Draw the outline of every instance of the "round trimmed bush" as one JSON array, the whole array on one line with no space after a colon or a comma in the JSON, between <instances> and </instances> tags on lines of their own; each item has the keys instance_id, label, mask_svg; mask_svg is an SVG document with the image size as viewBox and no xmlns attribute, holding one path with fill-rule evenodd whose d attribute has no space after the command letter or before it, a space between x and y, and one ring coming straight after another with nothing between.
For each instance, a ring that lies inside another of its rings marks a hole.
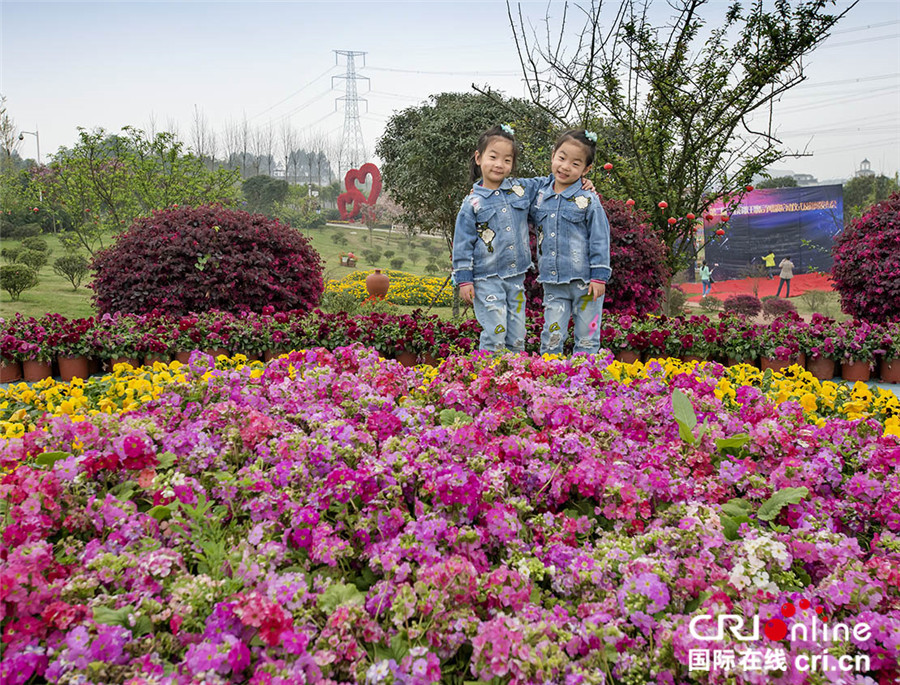
<instances>
[{"instance_id":1,"label":"round trimmed bush","mask_svg":"<svg viewBox=\"0 0 900 685\"><path fill-rule=\"evenodd\" d=\"M53 270L56 274L69 280L75 290L79 287L88 273L90 268L90 264L87 258L78 254L68 254L54 260Z\"/></svg>"},{"instance_id":2,"label":"round trimmed bush","mask_svg":"<svg viewBox=\"0 0 900 685\"><path fill-rule=\"evenodd\" d=\"M46 240L40 237L35 236L26 238L21 243L23 248L40 252L49 253L50 249Z\"/></svg>"},{"instance_id":3,"label":"round trimmed bush","mask_svg":"<svg viewBox=\"0 0 900 685\"><path fill-rule=\"evenodd\" d=\"M760 313L762 306L761 302L756 296L748 294L741 294L739 295L732 295L725 299L723 307L725 312L735 313L748 316L755 316Z\"/></svg>"},{"instance_id":4,"label":"round trimmed bush","mask_svg":"<svg viewBox=\"0 0 900 685\"><path fill-rule=\"evenodd\" d=\"M38 272L46 265L48 258L48 253L40 251L25 248L17 256L17 263L25 264L36 272Z\"/></svg>"},{"instance_id":5,"label":"round trimmed bush","mask_svg":"<svg viewBox=\"0 0 900 685\"><path fill-rule=\"evenodd\" d=\"M263 215L213 206L201 206L196 208L176 208L157 211L150 216L137 219L128 230L118 236L114 245L96 255L92 264L95 276L89 287L93 288L95 305L100 313L120 312L141 314L156 310L176 314L217 309L228 311L260 311L268 305L280 310L310 310L317 305L324 289L322 259L300 232Z\"/></svg>"},{"instance_id":6,"label":"round trimmed bush","mask_svg":"<svg viewBox=\"0 0 900 685\"><path fill-rule=\"evenodd\" d=\"M788 300L775 297L769 297L762 300L762 312L764 317L768 319L773 319L786 314L796 314L797 310L794 304Z\"/></svg>"},{"instance_id":7,"label":"round trimmed bush","mask_svg":"<svg viewBox=\"0 0 900 685\"><path fill-rule=\"evenodd\" d=\"M857 318L877 322L900 319L900 193L893 193L888 199L871 207L865 215L851 223L835 240L833 251L834 260L831 274L835 290L840 294L843 311Z\"/></svg>"},{"instance_id":8,"label":"round trimmed bush","mask_svg":"<svg viewBox=\"0 0 900 685\"><path fill-rule=\"evenodd\" d=\"M23 291L34 287L38 285L39 281L36 271L26 264L20 263L0 266L0 288L7 291L13 301L18 300Z\"/></svg>"}]
</instances>

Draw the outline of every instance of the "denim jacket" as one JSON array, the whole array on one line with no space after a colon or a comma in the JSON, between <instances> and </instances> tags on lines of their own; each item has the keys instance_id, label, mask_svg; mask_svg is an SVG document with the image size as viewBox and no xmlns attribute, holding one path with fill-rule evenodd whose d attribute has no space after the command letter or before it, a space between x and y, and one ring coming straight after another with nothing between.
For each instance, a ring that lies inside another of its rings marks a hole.
<instances>
[{"instance_id":1,"label":"denim jacket","mask_svg":"<svg viewBox=\"0 0 900 685\"><path fill-rule=\"evenodd\" d=\"M560 194L554 192L554 178L551 174L548 181L537 191L530 213L538 235L538 281L542 283L561 284L580 279L586 282L593 280L608 281L611 275L609 247L610 241L610 230L608 220L597 196L593 193L582 189L580 183L572 184Z\"/></svg>"},{"instance_id":2,"label":"denim jacket","mask_svg":"<svg viewBox=\"0 0 900 685\"><path fill-rule=\"evenodd\" d=\"M452 257L453 281L457 285L485 279L492 276L506 278L523 274L532 267L528 228L528 212L536 191L546 181L546 177L521 179L505 179L498 190L492 190L477 183L473 186L473 192L464 199L456 220Z\"/></svg>"}]
</instances>

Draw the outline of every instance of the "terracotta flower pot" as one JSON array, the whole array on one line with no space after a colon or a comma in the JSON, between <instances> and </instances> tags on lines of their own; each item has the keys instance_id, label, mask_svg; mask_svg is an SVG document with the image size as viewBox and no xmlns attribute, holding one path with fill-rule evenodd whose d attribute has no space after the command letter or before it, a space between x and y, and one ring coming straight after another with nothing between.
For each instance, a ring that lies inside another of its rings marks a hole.
<instances>
[{"instance_id":1,"label":"terracotta flower pot","mask_svg":"<svg viewBox=\"0 0 900 685\"><path fill-rule=\"evenodd\" d=\"M793 363L790 359L779 360L765 357L760 357L760 367L763 372L770 368L773 371L781 371L789 366Z\"/></svg>"},{"instance_id":2,"label":"terracotta flower pot","mask_svg":"<svg viewBox=\"0 0 900 685\"><path fill-rule=\"evenodd\" d=\"M834 378L835 374L835 364L834 360L819 356L809 358L806 365L807 370L818 380L830 380Z\"/></svg>"},{"instance_id":3,"label":"terracotta flower pot","mask_svg":"<svg viewBox=\"0 0 900 685\"><path fill-rule=\"evenodd\" d=\"M13 362L13 361L0 363L0 383L10 383L20 381L23 376L22 363L17 361Z\"/></svg>"},{"instance_id":4,"label":"terracotta flower pot","mask_svg":"<svg viewBox=\"0 0 900 685\"><path fill-rule=\"evenodd\" d=\"M175 360L176 360L185 365L189 363L189 359L192 351L187 351L183 350L175 353Z\"/></svg>"},{"instance_id":5,"label":"terracotta flower pot","mask_svg":"<svg viewBox=\"0 0 900 685\"><path fill-rule=\"evenodd\" d=\"M869 362L865 361L855 361L851 362L846 362L842 363L841 372L842 379L846 381L861 381L865 382L870 379L871 373Z\"/></svg>"},{"instance_id":6,"label":"terracotta flower pot","mask_svg":"<svg viewBox=\"0 0 900 685\"><path fill-rule=\"evenodd\" d=\"M82 355L78 356L68 356L58 355L58 362L60 373L60 377L63 382L69 382L74 378L79 378L84 379L89 376L88 363L87 357Z\"/></svg>"},{"instance_id":7,"label":"terracotta flower pot","mask_svg":"<svg viewBox=\"0 0 900 685\"><path fill-rule=\"evenodd\" d=\"M737 359L729 357L727 359L726 366L730 367L735 366L741 364L746 364L758 368L758 365L755 359Z\"/></svg>"},{"instance_id":8,"label":"terracotta flower pot","mask_svg":"<svg viewBox=\"0 0 900 685\"><path fill-rule=\"evenodd\" d=\"M92 356L88 358L88 372L89 376L100 374L102 371L102 363L100 359L96 357Z\"/></svg>"},{"instance_id":9,"label":"terracotta flower pot","mask_svg":"<svg viewBox=\"0 0 900 685\"><path fill-rule=\"evenodd\" d=\"M26 382L36 382L51 377L52 373L52 366L50 362L37 361L33 360L27 360L22 363L23 369L23 377Z\"/></svg>"},{"instance_id":10,"label":"terracotta flower pot","mask_svg":"<svg viewBox=\"0 0 900 685\"><path fill-rule=\"evenodd\" d=\"M266 350L263 355L263 361L268 362L285 354L286 354L286 350L277 349L279 350Z\"/></svg>"},{"instance_id":11,"label":"terracotta flower pot","mask_svg":"<svg viewBox=\"0 0 900 685\"><path fill-rule=\"evenodd\" d=\"M168 364L171 359L169 355L165 354L147 354L144 359L144 364L148 366L152 366L155 362L159 362L164 364Z\"/></svg>"},{"instance_id":12,"label":"terracotta flower pot","mask_svg":"<svg viewBox=\"0 0 900 685\"><path fill-rule=\"evenodd\" d=\"M116 364L125 363L130 365L136 368L140 366L140 362L137 358L124 356L121 356L110 359L109 364L110 370L113 370Z\"/></svg>"},{"instance_id":13,"label":"terracotta flower pot","mask_svg":"<svg viewBox=\"0 0 900 685\"><path fill-rule=\"evenodd\" d=\"M213 348L205 351L206 353L212 356L216 359L220 356L223 355L230 357L229 351L224 348Z\"/></svg>"},{"instance_id":14,"label":"terracotta flower pot","mask_svg":"<svg viewBox=\"0 0 900 685\"><path fill-rule=\"evenodd\" d=\"M410 367L415 366L417 362L417 356L413 353L402 350L397 352L396 351L395 359L405 367Z\"/></svg>"},{"instance_id":15,"label":"terracotta flower pot","mask_svg":"<svg viewBox=\"0 0 900 685\"><path fill-rule=\"evenodd\" d=\"M896 358L892 359L883 358L880 363L880 372L881 380L886 383L900 383L900 359Z\"/></svg>"},{"instance_id":16,"label":"terracotta flower pot","mask_svg":"<svg viewBox=\"0 0 900 685\"><path fill-rule=\"evenodd\" d=\"M683 355L683 361L688 363L693 362L701 362L706 361L705 358L699 356L693 355Z\"/></svg>"},{"instance_id":17,"label":"terracotta flower pot","mask_svg":"<svg viewBox=\"0 0 900 685\"><path fill-rule=\"evenodd\" d=\"M422 354L422 363L426 364L430 366L434 367L438 366L439 362L433 354L427 352Z\"/></svg>"},{"instance_id":18,"label":"terracotta flower pot","mask_svg":"<svg viewBox=\"0 0 900 685\"><path fill-rule=\"evenodd\" d=\"M373 273L367 276L365 282L367 291L370 297L376 299L383 299L386 295L388 291L390 283L390 279L387 275L382 273L380 269L375 269Z\"/></svg>"},{"instance_id":19,"label":"terracotta flower pot","mask_svg":"<svg viewBox=\"0 0 900 685\"><path fill-rule=\"evenodd\" d=\"M634 350L622 349L615 353L615 359L623 363L630 364L637 362L640 358L640 354Z\"/></svg>"}]
</instances>

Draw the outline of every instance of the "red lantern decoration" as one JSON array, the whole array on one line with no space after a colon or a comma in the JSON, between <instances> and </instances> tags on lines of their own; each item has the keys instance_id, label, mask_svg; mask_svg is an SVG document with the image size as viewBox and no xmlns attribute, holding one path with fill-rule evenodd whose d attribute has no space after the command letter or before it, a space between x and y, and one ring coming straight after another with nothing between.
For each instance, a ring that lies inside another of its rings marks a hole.
<instances>
[{"instance_id":1,"label":"red lantern decoration","mask_svg":"<svg viewBox=\"0 0 900 685\"><path fill-rule=\"evenodd\" d=\"M608 172L612 170L613 168L613 164L608 162L602 166Z\"/></svg>"},{"instance_id":2,"label":"red lantern decoration","mask_svg":"<svg viewBox=\"0 0 900 685\"><path fill-rule=\"evenodd\" d=\"M34 207L33 210L34 214L35 213L39 212L39 208L38 207Z\"/></svg>"},{"instance_id":3,"label":"red lantern decoration","mask_svg":"<svg viewBox=\"0 0 900 685\"><path fill-rule=\"evenodd\" d=\"M674 225L677 223L677 219L675 217L671 217L667 220L670 225Z\"/></svg>"},{"instance_id":4,"label":"red lantern decoration","mask_svg":"<svg viewBox=\"0 0 900 685\"><path fill-rule=\"evenodd\" d=\"M727 223L729 220L729 216L724 214L721 216L721 220L723 223Z\"/></svg>"},{"instance_id":5,"label":"red lantern decoration","mask_svg":"<svg viewBox=\"0 0 900 685\"><path fill-rule=\"evenodd\" d=\"M694 214L693 213L689 213L686 215L686 219L687 219L690 221L694 220L696 218Z\"/></svg>"},{"instance_id":6,"label":"red lantern decoration","mask_svg":"<svg viewBox=\"0 0 900 685\"><path fill-rule=\"evenodd\" d=\"M720 229L722 228L718 229L715 232L717 236L721 236L725 235L725 233L724 229Z\"/></svg>"},{"instance_id":7,"label":"red lantern decoration","mask_svg":"<svg viewBox=\"0 0 900 685\"><path fill-rule=\"evenodd\" d=\"M658 203L658 207L662 209L666 209L668 206L668 205L666 201L661 201Z\"/></svg>"},{"instance_id":8,"label":"red lantern decoration","mask_svg":"<svg viewBox=\"0 0 900 685\"><path fill-rule=\"evenodd\" d=\"M749 192L753 191L755 186L749 185L746 186L746 191Z\"/></svg>"},{"instance_id":9,"label":"red lantern decoration","mask_svg":"<svg viewBox=\"0 0 900 685\"><path fill-rule=\"evenodd\" d=\"M706 221L712 221L714 220L714 216L711 214L706 214L705 217Z\"/></svg>"},{"instance_id":10,"label":"red lantern decoration","mask_svg":"<svg viewBox=\"0 0 900 685\"><path fill-rule=\"evenodd\" d=\"M625 201L626 206L630 207L634 206L635 202L634 200L629 198L629 199Z\"/></svg>"}]
</instances>

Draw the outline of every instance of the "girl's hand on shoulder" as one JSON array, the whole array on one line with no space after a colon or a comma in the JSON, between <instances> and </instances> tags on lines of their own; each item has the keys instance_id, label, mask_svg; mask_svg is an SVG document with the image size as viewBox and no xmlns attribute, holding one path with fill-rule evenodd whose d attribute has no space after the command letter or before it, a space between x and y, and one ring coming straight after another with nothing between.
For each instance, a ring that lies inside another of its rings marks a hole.
<instances>
[{"instance_id":1,"label":"girl's hand on shoulder","mask_svg":"<svg viewBox=\"0 0 900 685\"><path fill-rule=\"evenodd\" d=\"M586 177L582 177L582 189L593 193L598 194L595 186L591 180Z\"/></svg>"}]
</instances>

